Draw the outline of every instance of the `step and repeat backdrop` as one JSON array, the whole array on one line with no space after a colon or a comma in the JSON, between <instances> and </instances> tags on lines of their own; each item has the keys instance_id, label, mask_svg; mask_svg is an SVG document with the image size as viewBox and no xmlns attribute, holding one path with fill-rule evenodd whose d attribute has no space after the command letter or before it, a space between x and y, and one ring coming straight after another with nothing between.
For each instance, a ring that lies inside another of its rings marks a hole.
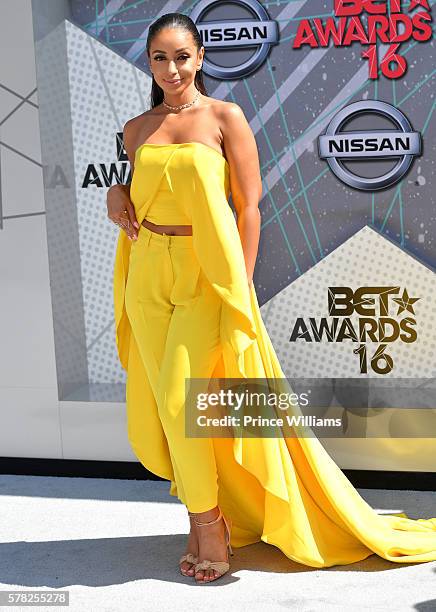
<instances>
[{"instance_id":1,"label":"step and repeat backdrop","mask_svg":"<svg viewBox=\"0 0 436 612\"><path fill-rule=\"evenodd\" d=\"M254 281L264 321L285 373L295 389L311 385L325 408L348 412L347 435L364 438L372 416L378 436L364 441L359 459L345 442L328 441L343 467L435 470L430 459L436 448L436 402L435 163L433 3L428 0L284 0L270 1L244 0L154 1L108 0L60 2L54 19L48 1L31 2L51 301L58 401L83 416L93 403L123 403L125 374L117 358L113 314L112 275L118 228L106 218L106 192L112 184L130 181L130 168L121 138L124 122L150 108L151 79L145 47L149 24L165 12L180 12L190 16L199 28L205 49L203 68L208 95L241 105L258 143L263 185L261 237Z\"/></svg>"}]
</instances>

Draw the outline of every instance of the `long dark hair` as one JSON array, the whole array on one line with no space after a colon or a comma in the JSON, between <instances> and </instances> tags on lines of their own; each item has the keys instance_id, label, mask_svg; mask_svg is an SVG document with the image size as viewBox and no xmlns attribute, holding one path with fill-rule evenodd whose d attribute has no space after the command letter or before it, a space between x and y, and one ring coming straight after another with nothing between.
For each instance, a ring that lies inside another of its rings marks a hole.
<instances>
[{"instance_id":1,"label":"long dark hair","mask_svg":"<svg viewBox=\"0 0 436 612\"><path fill-rule=\"evenodd\" d=\"M200 35L194 23L190 17L181 13L174 12L165 14L160 17L150 25L146 43L146 49L150 58L150 47L153 37L164 28L181 28L191 33L198 51L200 50L203 43ZM156 82L153 75L152 81L151 98L151 108L161 104L164 98L164 94L163 90ZM196 71L195 80L194 82L196 87L203 95L208 95L203 80L203 71L201 69Z\"/></svg>"}]
</instances>

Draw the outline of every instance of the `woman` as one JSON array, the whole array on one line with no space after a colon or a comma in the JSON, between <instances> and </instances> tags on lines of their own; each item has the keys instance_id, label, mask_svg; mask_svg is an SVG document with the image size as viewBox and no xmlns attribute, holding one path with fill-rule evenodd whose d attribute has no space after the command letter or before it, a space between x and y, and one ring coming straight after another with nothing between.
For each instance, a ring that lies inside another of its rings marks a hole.
<instances>
[{"instance_id":1,"label":"woman","mask_svg":"<svg viewBox=\"0 0 436 612\"><path fill-rule=\"evenodd\" d=\"M262 540L278 547L290 558L315 568L350 563L376 553L394 562L436 560L436 519L414 521L403 515L379 516L363 499L314 436L263 438L191 438L185 435L185 378L254 378L285 379L261 317L252 280L260 232L260 216L258 205L262 192L258 155L254 136L239 105L208 98L200 71L205 51L193 21L179 13L169 13L156 20L149 29L147 51L153 79L151 109L125 123L124 143L132 169L132 184L113 186L108 193L108 217L120 226L114 272L114 299L117 346L120 360L127 373L126 399L129 440L136 455L148 470L171 481L170 494L177 496L187 507L191 525L186 551L180 561L180 572L202 583L214 581L228 570L230 545L242 546ZM227 202L231 190L237 222Z\"/></svg>"}]
</instances>

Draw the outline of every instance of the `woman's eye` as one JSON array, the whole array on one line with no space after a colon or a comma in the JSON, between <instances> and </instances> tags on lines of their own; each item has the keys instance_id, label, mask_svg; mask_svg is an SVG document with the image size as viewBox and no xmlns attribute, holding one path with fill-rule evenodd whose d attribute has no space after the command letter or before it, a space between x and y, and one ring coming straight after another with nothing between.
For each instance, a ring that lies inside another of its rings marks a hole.
<instances>
[{"instance_id":1,"label":"woman's eye","mask_svg":"<svg viewBox=\"0 0 436 612\"><path fill-rule=\"evenodd\" d=\"M165 57L163 56L155 56L154 59L156 60L165 59ZM178 59L182 59L184 60L189 58L189 56L185 55L183 55L178 58Z\"/></svg>"}]
</instances>

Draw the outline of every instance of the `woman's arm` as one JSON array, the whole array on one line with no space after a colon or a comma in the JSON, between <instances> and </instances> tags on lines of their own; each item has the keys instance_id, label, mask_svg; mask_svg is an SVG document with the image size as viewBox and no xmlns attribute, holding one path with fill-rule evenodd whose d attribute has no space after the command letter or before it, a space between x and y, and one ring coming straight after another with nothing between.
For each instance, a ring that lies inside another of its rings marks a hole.
<instances>
[{"instance_id":1,"label":"woman's arm","mask_svg":"<svg viewBox=\"0 0 436 612\"><path fill-rule=\"evenodd\" d=\"M119 223L125 223L128 218L130 223L128 228L122 227L130 239L137 239L137 230L140 226L137 222L134 207L130 199L130 182L126 185L122 184L117 184L110 187L107 192L107 200L108 218ZM134 167L134 143L132 140L133 136L131 126L131 120L126 123L123 132L123 144L130 162L131 172L131 177L133 177ZM127 210L128 216L123 212Z\"/></svg>"},{"instance_id":2,"label":"woman's arm","mask_svg":"<svg viewBox=\"0 0 436 612\"><path fill-rule=\"evenodd\" d=\"M258 205L262 195L262 185L257 147L254 135L241 108L236 103L228 102L221 106L221 128L225 152L230 168L230 186L232 198L237 215L237 224L243 250L249 286L252 281L259 243L261 218Z\"/></svg>"}]
</instances>

